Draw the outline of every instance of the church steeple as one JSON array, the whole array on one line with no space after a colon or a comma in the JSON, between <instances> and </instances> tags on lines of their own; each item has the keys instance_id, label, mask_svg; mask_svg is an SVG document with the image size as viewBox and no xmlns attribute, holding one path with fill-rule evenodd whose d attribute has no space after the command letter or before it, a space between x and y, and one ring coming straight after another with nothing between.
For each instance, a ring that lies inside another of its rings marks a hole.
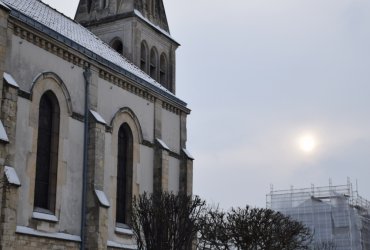
<instances>
[{"instance_id":1,"label":"church steeple","mask_svg":"<svg viewBox=\"0 0 370 250\"><path fill-rule=\"evenodd\" d=\"M75 20L84 26L89 29L118 52L130 60L144 71L171 91L175 93L175 51L179 45L170 35L169 28L164 7L163 0L80 0L76 15Z\"/></svg>"}]
</instances>

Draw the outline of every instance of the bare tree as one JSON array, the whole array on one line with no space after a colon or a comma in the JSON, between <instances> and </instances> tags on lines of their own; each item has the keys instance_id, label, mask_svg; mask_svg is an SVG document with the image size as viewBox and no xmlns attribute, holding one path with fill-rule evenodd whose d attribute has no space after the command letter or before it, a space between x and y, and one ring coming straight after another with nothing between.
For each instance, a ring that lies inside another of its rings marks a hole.
<instances>
[{"instance_id":1,"label":"bare tree","mask_svg":"<svg viewBox=\"0 0 370 250\"><path fill-rule=\"evenodd\" d=\"M198 197L193 197L181 194L177 195L163 192L165 193L146 194L145 193L135 198L133 203L132 220L132 227L137 240L138 250L187 250L191 248L197 232L198 232L198 221L205 207L205 202Z\"/></svg>"},{"instance_id":2,"label":"bare tree","mask_svg":"<svg viewBox=\"0 0 370 250\"><path fill-rule=\"evenodd\" d=\"M227 250L231 249L246 250L258 250L262 249L275 250L284 250L309 249L309 245L312 239L312 235L309 229L301 223L294 220L278 212L269 209L257 208L233 208L228 212L221 211L218 209L208 210L203 219L199 239L199 249L208 249Z\"/></svg>"},{"instance_id":3,"label":"bare tree","mask_svg":"<svg viewBox=\"0 0 370 250\"><path fill-rule=\"evenodd\" d=\"M328 241L316 243L313 244L313 246L312 250L336 250L337 248L335 243L333 242L335 241L330 240Z\"/></svg>"},{"instance_id":4,"label":"bare tree","mask_svg":"<svg viewBox=\"0 0 370 250\"><path fill-rule=\"evenodd\" d=\"M301 223L270 209L258 208L251 208L247 206L243 208L232 209L228 214L227 218L230 232L231 240L237 249L248 250L264 249L275 250L285 250L308 249L312 238L312 235L308 227L305 226Z\"/></svg>"},{"instance_id":5,"label":"bare tree","mask_svg":"<svg viewBox=\"0 0 370 250\"><path fill-rule=\"evenodd\" d=\"M227 250L232 249L230 242L230 235L228 229L227 213L221 210L218 207L214 208L210 207L206 209L205 208L204 212L198 222L199 229L198 236L197 245L198 249L204 249Z\"/></svg>"}]
</instances>

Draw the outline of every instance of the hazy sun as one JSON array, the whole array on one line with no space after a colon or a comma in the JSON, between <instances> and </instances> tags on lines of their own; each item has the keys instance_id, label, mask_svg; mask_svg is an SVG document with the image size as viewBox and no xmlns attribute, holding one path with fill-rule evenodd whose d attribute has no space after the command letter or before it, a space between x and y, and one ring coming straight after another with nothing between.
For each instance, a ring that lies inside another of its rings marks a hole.
<instances>
[{"instance_id":1,"label":"hazy sun","mask_svg":"<svg viewBox=\"0 0 370 250\"><path fill-rule=\"evenodd\" d=\"M299 147L302 151L306 153L310 153L313 152L317 145L317 141L315 137L313 135L309 134L305 134L300 137L299 138L299 142L298 140Z\"/></svg>"}]
</instances>

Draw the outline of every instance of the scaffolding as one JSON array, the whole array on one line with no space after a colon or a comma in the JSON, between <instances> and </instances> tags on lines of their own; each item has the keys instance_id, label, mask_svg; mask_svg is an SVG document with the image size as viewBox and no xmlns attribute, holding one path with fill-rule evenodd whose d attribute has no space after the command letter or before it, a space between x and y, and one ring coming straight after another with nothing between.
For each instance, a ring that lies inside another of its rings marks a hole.
<instances>
[{"instance_id":1,"label":"scaffolding","mask_svg":"<svg viewBox=\"0 0 370 250\"><path fill-rule=\"evenodd\" d=\"M274 210L289 216L294 219L300 221L310 228L314 234L312 246L318 246L321 244L333 244L337 250L370 250L370 202L359 195L357 189L353 191L352 184L349 179L346 185L341 185L333 186L330 181L329 186L321 187L316 187L312 184L310 188L296 189L292 187L290 190L281 190L275 191L271 186L271 190L266 199L267 207Z\"/></svg>"}]
</instances>

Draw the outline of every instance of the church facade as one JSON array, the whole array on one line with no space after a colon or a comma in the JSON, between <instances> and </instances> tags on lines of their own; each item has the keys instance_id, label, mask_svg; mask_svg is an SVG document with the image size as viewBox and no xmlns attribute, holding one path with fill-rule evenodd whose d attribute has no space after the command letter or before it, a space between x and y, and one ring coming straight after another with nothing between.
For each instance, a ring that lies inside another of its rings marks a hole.
<instances>
[{"instance_id":1,"label":"church facade","mask_svg":"<svg viewBox=\"0 0 370 250\"><path fill-rule=\"evenodd\" d=\"M186 147L187 134L186 123L190 111L186 103L176 96L175 68L176 64L175 52L179 44L171 37L162 0L81 0L74 21L38 0L0 0L0 107L0 177L0 242L0 249L136 249L130 222L131 203L134 196L144 192L166 191L170 192L192 194L193 159Z\"/></svg>"}]
</instances>

